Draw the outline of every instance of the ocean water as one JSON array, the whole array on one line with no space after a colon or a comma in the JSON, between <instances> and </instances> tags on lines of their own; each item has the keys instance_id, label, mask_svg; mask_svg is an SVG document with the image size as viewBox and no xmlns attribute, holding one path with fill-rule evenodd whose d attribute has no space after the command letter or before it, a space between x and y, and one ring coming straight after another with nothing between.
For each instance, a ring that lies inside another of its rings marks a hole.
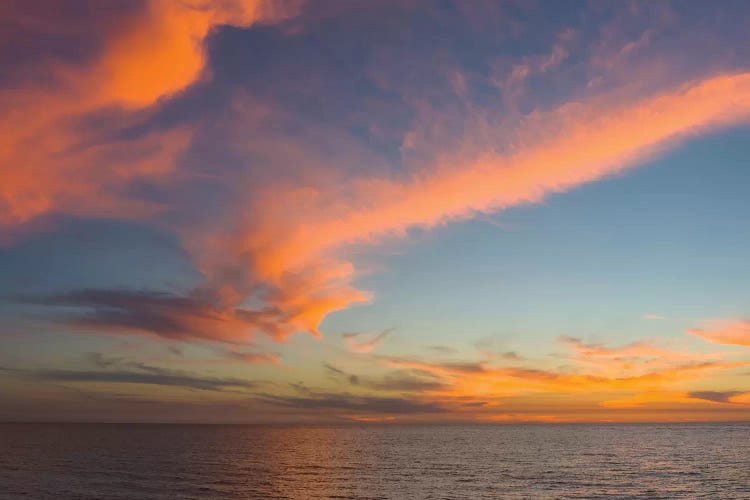
<instances>
[{"instance_id":1,"label":"ocean water","mask_svg":"<svg viewBox=\"0 0 750 500\"><path fill-rule=\"evenodd\" d=\"M539 425L464 425L252 426L97 424L0 424L0 499L256 499L286 498L295 499L334 498L368 499L598 498L750 498L750 424L724 424Z\"/></svg>"}]
</instances>

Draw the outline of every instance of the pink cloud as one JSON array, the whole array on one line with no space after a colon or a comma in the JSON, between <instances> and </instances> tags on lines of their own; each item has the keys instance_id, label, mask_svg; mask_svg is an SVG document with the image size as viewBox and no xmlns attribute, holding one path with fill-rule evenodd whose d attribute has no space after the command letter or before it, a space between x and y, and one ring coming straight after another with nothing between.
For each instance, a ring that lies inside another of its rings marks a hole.
<instances>
[{"instance_id":1,"label":"pink cloud","mask_svg":"<svg viewBox=\"0 0 750 500\"><path fill-rule=\"evenodd\" d=\"M720 320L709 322L705 328L697 328L688 330L687 333L701 338L711 343L737 345L750 347L750 320Z\"/></svg>"}]
</instances>

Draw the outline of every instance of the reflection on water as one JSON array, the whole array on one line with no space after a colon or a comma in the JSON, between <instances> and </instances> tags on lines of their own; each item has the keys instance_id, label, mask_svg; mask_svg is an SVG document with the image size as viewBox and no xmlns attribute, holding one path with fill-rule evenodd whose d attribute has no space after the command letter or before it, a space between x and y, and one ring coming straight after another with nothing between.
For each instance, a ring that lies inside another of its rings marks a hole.
<instances>
[{"instance_id":1,"label":"reflection on water","mask_svg":"<svg viewBox=\"0 0 750 500\"><path fill-rule=\"evenodd\" d=\"M662 498L750 498L750 424L555 425L350 426L310 427L151 425L0 424L0 498L192 499L219 498L572 498L611 496Z\"/></svg>"}]
</instances>

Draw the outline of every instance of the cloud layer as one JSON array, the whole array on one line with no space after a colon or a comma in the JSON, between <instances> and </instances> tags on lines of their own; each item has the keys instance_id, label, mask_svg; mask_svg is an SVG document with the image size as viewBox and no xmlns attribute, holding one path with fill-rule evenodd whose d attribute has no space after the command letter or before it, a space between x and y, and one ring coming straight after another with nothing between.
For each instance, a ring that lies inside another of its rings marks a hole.
<instances>
[{"instance_id":1,"label":"cloud layer","mask_svg":"<svg viewBox=\"0 0 750 500\"><path fill-rule=\"evenodd\" d=\"M742 48L749 43L744 6L720 6L657 3L620 6L500 5L483 2L372 2L236 0L75 1L63 8L44 2L9 2L0 11L0 109L0 257L10 278L0 291L3 332L84 333L133 338L135 342L166 341L187 360L177 342L215 352L231 368L279 370L291 385L293 376L280 344L293 345L292 334L304 332L321 339L324 322L332 313L379 300L360 279L377 268L384 253L417 233L536 203L641 166L696 137L747 124L750 115L750 66ZM265 394L257 401L271 408L362 416L463 414L488 420L547 419L548 413L525 414L520 405L573 394L589 408L622 410L651 405L741 407L748 395L733 377L748 363L741 354L677 347L655 339L614 343L589 341L585 336L561 336L555 357L478 342L479 360L468 356L466 349L429 338L429 354L382 355L405 346L380 325L344 334L333 359L299 359L302 371L326 366L320 388ZM181 387L213 392L250 391L256 385L233 376L201 377L148 365L120 365L99 360L96 369L6 369L23 380ZM748 321L713 321L687 332L714 344L750 346ZM726 378L720 387L707 389L699 384L717 373ZM674 320L654 314L643 316L655 328Z\"/></svg>"},{"instance_id":2,"label":"cloud layer","mask_svg":"<svg viewBox=\"0 0 750 500\"><path fill-rule=\"evenodd\" d=\"M327 314L373 298L352 285L359 271L347 255L353 245L374 245L403 236L413 227L427 228L543 199L630 168L691 135L740 123L750 115L750 73L725 72L638 92L626 86L593 90L588 84L576 99L566 95L521 114L517 108L533 78L559 79L581 34L571 28L560 30L547 54L521 57L502 83L491 73L498 87L496 102L480 108L471 87L477 77L454 63L439 68L436 94L449 101L442 112L428 101L415 100L409 83L382 80L402 62L391 53L386 62L363 67L370 88L395 92L411 112L408 127L398 126L387 139L400 150L400 172L388 166L383 153L376 153L373 132L389 125L343 115L333 125L312 129L305 108L287 109L261 86L257 96L228 79L220 50L206 46L212 33L225 26L279 25L290 31L274 35L280 46L294 52L321 27L313 7L293 2L280 6L270 1L176 2L154 0L111 20L103 10L74 28L83 37L96 37L96 49L74 60L41 53L28 64L49 69L51 83L4 89L3 178L0 218L8 238L18 226L48 212L154 220L183 239L216 302L214 313L237 327L235 337L262 330L280 340L299 330L316 334ZM652 41L652 30L618 48L621 63ZM201 142L212 138L228 149L228 159L208 158ZM276 92L279 97L300 98L306 90L303 85L284 81ZM231 99L212 111L199 102L216 89ZM361 13L334 8L324 14L356 25ZM381 95L375 117L400 123ZM42 13L16 11L15 36L22 37L28 28L20 19ZM169 313L186 335L198 336L187 324L196 318L176 319L174 307ZM370 142L355 139L352 126L369 126ZM200 214L187 204L210 198L211 211ZM317 69L295 61L314 81L325 62ZM239 317L234 313L248 302L263 304ZM613 77L612 68L600 68L592 55L591 68ZM112 25L104 36L93 28L104 20ZM385 5L376 11L385 19L394 14ZM265 63L273 74L285 70L283 65ZM279 131L295 125L302 128L300 134ZM450 122L464 123L459 133ZM218 126L224 137L211 137ZM178 112L179 106L192 106L192 110ZM217 47L227 42L217 34ZM211 336L228 338L229 331ZM465 22L477 14L467 11ZM360 103L374 98L358 96ZM159 70L168 62L170 72Z\"/></svg>"}]
</instances>

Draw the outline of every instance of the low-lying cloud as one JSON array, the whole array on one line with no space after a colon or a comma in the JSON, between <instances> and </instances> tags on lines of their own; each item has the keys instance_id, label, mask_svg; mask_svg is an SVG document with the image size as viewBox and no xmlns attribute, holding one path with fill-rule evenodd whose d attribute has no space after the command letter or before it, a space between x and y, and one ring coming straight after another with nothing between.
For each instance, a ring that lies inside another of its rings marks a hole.
<instances>
[{"instance_id":1,"label":"low-lying cloud","mask_svg":"<svg viewBox=\"0 0 750 500\"><path fill-rule=\"evenodd\" d=\"M264 395L264 400L272 404L289 408L296 408L302 410L329 410L373 414L421 414L442 413L447 410L435 403L421 401L413 399L389 397L354 395L345 393L312 392L309 396L283 396L268 394Z\"/></svg>"},{"instance_id":2,"label":"low-lying cloud","mask_svg":"<svg viewBox=\"0 0 750 500\"><path fill-rule=\"evenodd\" d=\"M92 362L100 368L96 370L36 369L0 368L6 374L27 379L46 382L63 383L68 382L87 383L134 384L166 386L206 391L212 391L219 392L227 390L257 390L261 384L257 382L234 378L203 377L179 371L171 370L136 362L130 362L117 358L106 358L96 354L91 357Z\"/></svg>"},{"instance_id":3,"label":"low-lying cloud","mask_svg":"<svg viewBox=\"0 0 750 500\"><path fill-rule=\"evenodd\" d=\"M744 394L746 393L742 391L693 391L688 393L688 397L717 403L732 403L731 398Z\"/></svg>"},{"instance_id":4,"label":"low-lying cloud","mask_svg":"<svg viewBox=\"0 0 750 500\"><path fill-rule=\"evenodd\" d=\"M717 320L708 322L706 326L702 328L696 328L688 330L687 333L701 338L709 342L719 344L737 345L750 347L750 320L741 319L737 320Z\"/></svg>"}]
</instances>

